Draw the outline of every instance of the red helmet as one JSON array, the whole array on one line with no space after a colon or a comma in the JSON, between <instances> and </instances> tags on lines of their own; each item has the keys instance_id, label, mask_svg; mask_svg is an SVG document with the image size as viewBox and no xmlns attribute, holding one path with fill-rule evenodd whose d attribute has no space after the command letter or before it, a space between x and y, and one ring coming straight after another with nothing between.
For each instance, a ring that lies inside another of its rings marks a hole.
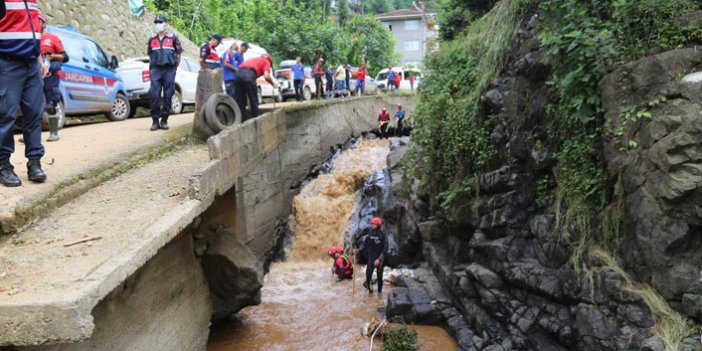
<instances>
[{"instance_id":1,"label":"red helmet","mask_svg":"<svg viewBox=\"0 0 702 351\"><path fill-rule=\"evenodd\" d=\"M397 108L401 108L402 106L401 102L400 104L399 102L397 105Z\"/></svg>"},{"instance_id":2,"label":"red helmet","mask_svg":"<svg viewBox=\"0 0 702 351\"><path fill-rule=\"evenodd\" d=\"M333 246L328 249L328 256L333 258L336 253L343 254L343 248L340 246Z\"/></svg>"},{"instance_id":3,"label":"red helmet","mask_svg":"<svg viewBox=\"0 0 702 351\"><path fill-rule=\"evenodd\" d=\"M386 110L385 106L384 108L383 106L382 111L385 112Z\"/></svg>"},{"instance_id":4,"label":"red helmet","mask_svg":"<svg viewBox=\"0 0 702 351\"><path fill-rule=\"evenodd\" d=\"M378 217L375 217L371 219L370 223L373 225L378 225L378 226L382 225L382 219Z\"/></svg>"},{"instance_id":5,"label":"red helmet","mask_svg":"<svg viewBox=\"0 0 702 351\"><path fill-rule=\"evenodd\" d=\"M48 21L46 17L44 16L42 12L38 12L38 17L39 21L44 23L48 23Z\"/></svg>"}]
</instances>

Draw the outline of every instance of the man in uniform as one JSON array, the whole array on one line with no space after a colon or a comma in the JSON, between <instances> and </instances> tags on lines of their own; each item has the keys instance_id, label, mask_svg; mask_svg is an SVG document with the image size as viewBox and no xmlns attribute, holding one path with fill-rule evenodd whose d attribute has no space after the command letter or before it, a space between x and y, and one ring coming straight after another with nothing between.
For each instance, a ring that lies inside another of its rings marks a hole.
<instances>
[{"instance_id":1,"label":"man in uniform","mask_svg":"<svg viewBox=\"0 0 702 351\"><path fill-rule=\"evenodd\" d=\"M221 67L220 58L216 51L216 47L222 42L222 38L219 34L215 34L210 38L209 42L205 43L200 49L200 63L202 68L212 69L216 69Z\"/></svg>"},{"instance_id":2,"label":"man in uniform","mask_svg":"<svg viewBox=\"0 0 702 351\"><path fill-rule=\"evenodd\" d=\"M246 117L245 109L247 104L247 98L251 112L251 118L255 118L259 115L258 100L258 89L255 81L261 76L276 89L280 86L271 73L273 62L273 58L268 54L264 54L259 57L254 58L244 61L239 67L235 81L235 87L236 101L243 115L245 121Z\"/></svg>"},{"instance_id":3,"label":"man in uniform","mask_svg":"<svg viewBox=\"0 0 702 351\"><path fill-rule=\"evenodd\" d=\"M156 16L154 23L154 29L157 34L149 38L147 45L147 54L150 59L150 75L151 83L149 93L152 122L151 131L155 131L159 129L168 130L169 127L167 123L171 110L172 102L172 98L175 92L175 81L176 71L179 64L182 50L181 44L177 36L166 32L167 26L167 20L162 16ZM163 95L163 106L161 107L162 97Z\"/></svg>"},{"instance_id":4,"label":"man in uniform","mask_svg":"<svg viewBox=\"0 0 702 351\"><path fill-rule=\"evenodd\" d=\"M57 73L61 70L62 64L68 61L68 56L59 37L46 31L46 27L48 23L47 19L43 14L39 13L42 33L40 47L42 56L45 62L49 64L49 75L44 78L44 92L47 105L46 110L48 114L48 119L50 132L48 140L50 142L59 140L58 132L59 118L58 112L56 108L60 102L62 97L59 88L60 79Z\"/></svg>"},{"instance_id":5,"label":"man in uniform","mask_svg":"<svg viewBox=\"0 0 702 351\"><path fill-rule=\"evenodd\" d=\"M366 280L363 285L371 293L373 292L372 281L373 270L377 270L377 281L378 293L382 293L383 283L383 269L385 262L385 256L389 250L389 245L387 236L382 227L382 218L375 217L370 220L371 227L361 241L359 248L353 248L354 255L357 255L359 251L364 251L367 257Z\"/></svg>"},{"instance_id":6,"label":"man in uniform","mask_svg":"<svg viewBox=\"0 0 702 351\"><path fill-rule=\"evenodd\" d=\"M0 37L0 184L9 187L16 187L22 184L10 161L15 146L13 132L14 124L21 108L23 119L23 131L25 143L25 155L28 159L28 179L33 182L44 182L47 177L41 167L40 160L44 155L45 150L41 142L41 126L45 105L42 79L48 72L41 63L40 48L41 26L38 16L37 0L7 0L0 3Z\"/></svg>"}]
</instances>

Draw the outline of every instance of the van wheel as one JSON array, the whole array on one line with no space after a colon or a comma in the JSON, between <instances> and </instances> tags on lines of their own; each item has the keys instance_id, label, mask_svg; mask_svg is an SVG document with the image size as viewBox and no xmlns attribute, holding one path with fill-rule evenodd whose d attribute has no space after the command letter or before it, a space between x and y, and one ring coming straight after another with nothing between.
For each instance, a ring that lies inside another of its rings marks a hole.
<instances>
[{"instance_id":1,"label":"van wheel","mask_svg":"<svg viewBox=\"0 0 702 351\"><path fill-rule=\"evenodd\" d=\"M304 101L305 100L311 100L312 98L312 93L310 88L309 87L304 87L303 92Z\"/></svg>"},{"instance_id":2,"label":"van wheel","mask_svg":"<svg viewBox=\"0 0 702 351\"><path fill-rule=\"evenodd\" d=\"M171 114L179 114L183 111L183 106L181 94L177 91L173 95L172 99L171 110Z\"/></svg>"},{"instance_id":3,"label":"van wheel","mask_svg":"<svg viewBox=\"0 0 702 351\"><path fill-rule=\"evenodd\" d=\"M59 102L56 107L56 111L59 119L58 128L61 129L65 126L66 120L66 118L64 106L63 102ZM47 131L49 130L48 115L45 111L42 121L42 130Z\"/></svg>"},{"instance_id":4,"label":"van wheel","mask_svg":"<svg viewBox=\"0 0 702 351\"><path fill-rule=\"evenodd\" d=\"M112 121L120 121L124 120L128 117L130 110L130 104L128 100L124 94L118 93L113 103L110 113L106 114L107 118Z\"/></svg>"}]
</instances>

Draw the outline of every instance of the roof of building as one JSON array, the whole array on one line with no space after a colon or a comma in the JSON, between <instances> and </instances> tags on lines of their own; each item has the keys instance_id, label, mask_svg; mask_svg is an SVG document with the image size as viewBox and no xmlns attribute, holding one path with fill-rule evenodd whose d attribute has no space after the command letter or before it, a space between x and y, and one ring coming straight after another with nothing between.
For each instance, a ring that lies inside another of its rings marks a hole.
<instances>
[{"instance_id":1,"label":"roof of building","mask_svg":"<svg viewBox=\"0 0 702 351\"><path fill-rule=\"evenodd\" d=\"M408 18L421 17L423 12L415 9L401 9L393 11L376 15L376 18L380 19L395 18Z\"/></svg>"}]
</instances>

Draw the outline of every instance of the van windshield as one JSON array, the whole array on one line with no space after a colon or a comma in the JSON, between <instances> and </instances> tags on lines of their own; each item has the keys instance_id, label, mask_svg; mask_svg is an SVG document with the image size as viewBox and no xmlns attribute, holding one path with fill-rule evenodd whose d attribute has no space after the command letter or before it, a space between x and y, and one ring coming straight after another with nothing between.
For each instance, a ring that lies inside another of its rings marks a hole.
<instances>
[{"instance_id":1,"label":"van windshield","mask_svg":"<svg viewBox=\"0 0 702 351\"><path fill-rule=\"evenodd\" d=\"M385 73L379 73L377 77L376 78L377 81L380 81L387 80L387 72L383 72Z\"/></svg>"}]
</instances>

